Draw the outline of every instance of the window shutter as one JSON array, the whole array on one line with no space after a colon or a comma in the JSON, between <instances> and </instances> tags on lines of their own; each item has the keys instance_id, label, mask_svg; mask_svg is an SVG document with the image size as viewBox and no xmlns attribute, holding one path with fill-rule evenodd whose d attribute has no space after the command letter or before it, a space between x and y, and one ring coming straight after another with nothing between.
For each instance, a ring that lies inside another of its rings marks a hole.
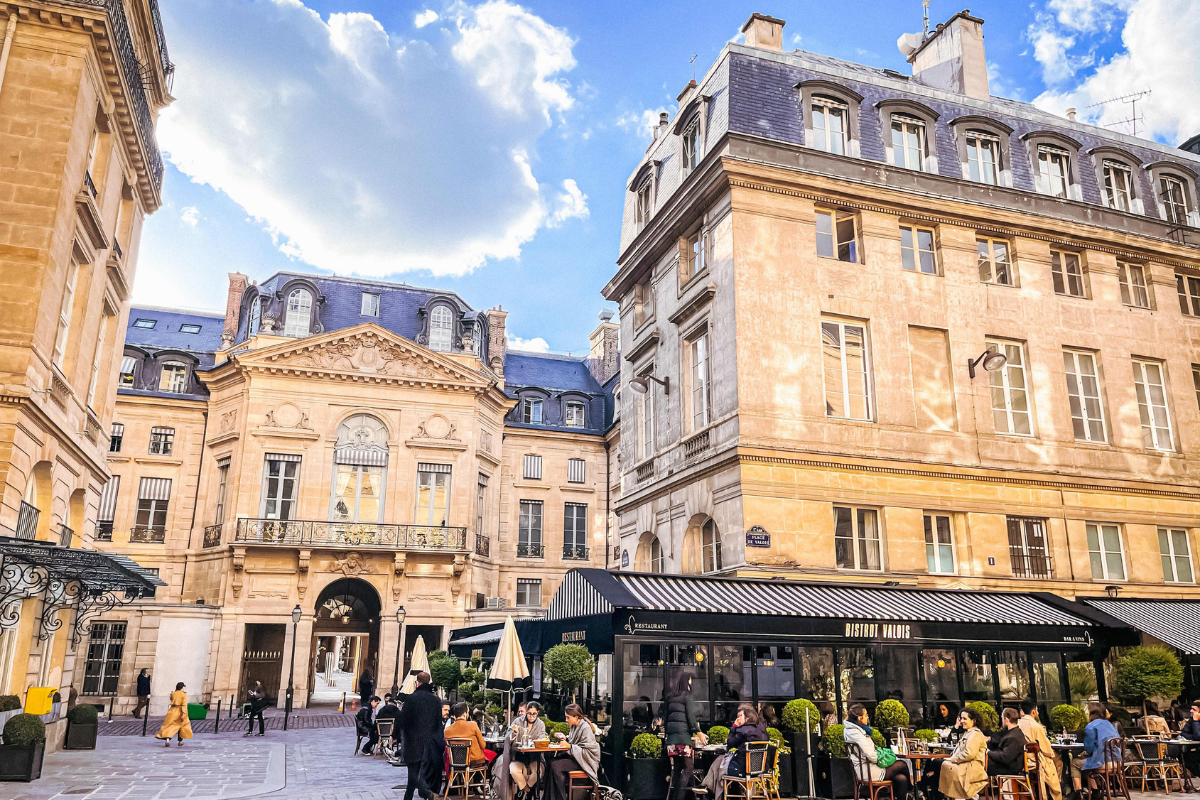
<instances>
[{"instance_id":1,"label":"window shutter","mask_svg":"<svg viewBox=\"0 0 1200 800\"><path fill-rule=\"evenodd\" d=\"M542 457L538 455L524 455L524 467L523 474L524 478L538 480L542 479Z\"/></svg>"},{"instance_id":2,"label":"window shutter","mask_svg":"<svg viewBox=\"0 0 1200 800\"><path fill-rule=\"evenodd\" d=\"M172 480L168 478L151 478L143 477L140 481L138 498L141 500L148 500L165 501L169 500L171 490Z\"/></svg>"},{"instance_id":3,"label":"window shutter","mask_svg":"<svg viewBox=\"0 0 1200 800\"><path fill-rule=\"evenodd\" d=\"M1007 528L1010 551L1011 567L1014 575L1019 576L1026 575L1028 571L1025 563L1021 523L1020 519L1009 517L1007 521Z\"/></svg>"},{"instance_id":4,"label":"window shutter","mask_svg":"<svg viewBox=\"0 0 1200 800\"><path fill-rule=\"evenodd\" d=\"M582 459L569 459L568 464L568 482L573 483L583 483L586 479L586 462Z\"/></svg>"},{"instance_id":5,"label":"window shutter","mask_svg":"<svg viewBox=\"0 0 1200 800\"><path fill-rule=\"evenodd\" d=\"M113 522L115 514L115 506L118 494L120 482L120 475L114 475L105 485L101 494L97 519L100 522Z\"/></svg>"}]
</instances>

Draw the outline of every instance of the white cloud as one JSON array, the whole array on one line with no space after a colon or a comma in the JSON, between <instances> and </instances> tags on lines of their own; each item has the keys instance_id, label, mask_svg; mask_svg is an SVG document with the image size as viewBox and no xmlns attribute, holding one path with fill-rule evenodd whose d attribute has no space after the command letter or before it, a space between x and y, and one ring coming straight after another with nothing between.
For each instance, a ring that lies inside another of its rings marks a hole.
<instances>
[{"instance_id":1,"label":"white cloud","mask_svg":"<svg viewBox=\"0 0 1200 800\"><path fill-rule=\"evenodd\" d=\"M187 206L181 209L180 218L185 224L194 227L198 224L200 213L198 208L194 206Z\"/></svg>"},{"instance_id":2,"label":"white cloud","mask_svg":"<svg viewBox=\"0 0 1200 800\"><path fill-rule=\"evenodd\" d=\"M332 14L326 20L298 0L246 3L239 0L196 0L169 5L172 53L179 66L174 87L178 100L163 113L158 132L171 161L194 181L222 191L273 234L281 252L320 268L364 275L383 275L424 268L436 274L463 274L491 259L514 258L540 228L586 215L586 197L573 195L561 176L535 174L538 140L574 103L570 88L561 75L575 67L570 36L518 6L499 0L474 5L456 4L449 40L395 42L373 16L363 13ZM553 187L563 186L570 204Z\"/></svg>"},{"instance_id":3,"label":"white cloud","mask_svg":"<svg viewBox=\"0 0 1200 800\"><path fill-rule=\"evenodd\" d=\"M1054 12L1059 24L1070 29L1087 32L1101 30L1108 31L1113 27L1120 13L1128 12L1136 0L1049 0L1047 7Z\"/></svg>"},{"instance_id":4,"label":"white cloud","mask_svg":"<svg viewBox=\"0 0 1200 800\"><path fill-rule=\"evenodd\" d=\"M524 339L507 334L507 349L518 351L537 353L546 353L550 350L548 342L543 337L537 337L529 339Z\"/></svg>"},{"instance_id":5,"label":"white cloud","mask_svg":"<svg viewBox=\"0 0 1200 800\"><path fill-rule=\"evenodd\" d=\"M1200 11L1195 0L1138 0L1130 10L1122 31L1123 51L1101 66L1073 88L1043 93L1033 103L1053 113L1063 113L1067 107L1075 107L1088 121L1103 125L1117 122L1131 117L1131 106L1126 103L1113 103L1093 109L1086 109L1089 104L1150 88L1153 94L1138 103L1138 114L1145 116L1145 125L1139 124L1139 136L1153 136L1175 145L1200 131L1200 82L1194 79L1200 72ZM1129 126L1114 126L1113 130L1129 133Z\"/></svg>"},{"instance_id":6,"label":"white cloud","mask_svg":"<svg viewBox=\"0 0 1200 800\"><path fill-rule=\"evenodd\" d=\"M556 196L554 209L547 224L551 227L556 227L571 219L586 219L590 213L587 204L587 197L579 188L575 179L567 179L562 182L563 191Z\"/></svg>"},{"instance_id":7,"label":"white cloud","mask_svg":"<svg viewBox=\"0 0 1200 800\"><path fill-rule=\"evenodd\" d=\"M419 29L431 24L439 19L438 13L430 9L425 9L414 16L414 26Z\"/></svg>"},{"instance_id":8,"label":"white cloud","mask_svg":"<svg viewBox=\"0 0 1200 800\"><path fill-rule=\"evenodd\" d=\"M1038 13L1026 32L1026 36L1034 47L1034 58L1042 65L1043 80L1049 84L1059 83L1073 77L1078 70L1089 65L1092 61L1090 54L1085 56L1075 56L1069 52L1076 42L1075 37L1059 31L1052 18L1045 14Z\"/></svg>"},{"instance_id":9,"label":"white cloud","mask_svg":"<svg viewBox=\"0 0 1200 800\"><path fill-rule=\"evenodd\" d=\"M616 121L616 125L639 136L649 138L654 127L658 126L660 119L660 114L672 111L663 105L655 109L644 109L639 113L626 111Z\"/></svg>"}]
</instances>

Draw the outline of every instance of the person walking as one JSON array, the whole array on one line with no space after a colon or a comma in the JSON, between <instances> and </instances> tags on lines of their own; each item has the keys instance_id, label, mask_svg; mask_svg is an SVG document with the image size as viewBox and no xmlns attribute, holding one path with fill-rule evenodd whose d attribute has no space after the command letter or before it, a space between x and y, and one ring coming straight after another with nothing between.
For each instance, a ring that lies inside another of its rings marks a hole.
<instances>
[{"instance_id":1,"label":"person walking","mask_svg":"<svg viewBox=\"0 0 1200 800\"><path fill-rule=\"evenodd\" d=\"M259 725L259 736L265 736L265 724L263 712L267 704L266 690L261 681L257 681L248 693L249 712L248 717L248 731L243 735L248 736L253 735L254 722L257 717Z\"/></svg>"},{"instance_id":2,"label":"person walking","mask_svg":"<svg viewBox=\"0 0 1200 800\"><path fill-rule=\"evenodd\" d=\"M165 746L169 748L171 737L178 736L178 746L183 746L183 740L192 738L193 734L188 713L188 699L184 682L179 682L170 696L170 706L160 729L156 735L157 739L165 741Z\"/></svg>"},{"instance_id":3,"label":"person walking","mask_svg":"<svg viewBox=\"0 0 1200 800\"><path fill-rule=\"evenodd\" d=\"M140 719L143 709L148 715L148 709L151 690L151 678L146 668L142 668L137 678L136 688L137 696L137 703L133 712L134 717Z\"/></svg>"},{"instance_id":4,"label":"person walking","mask_svg":"<svg viewBox=\"0 0 1200 800\"><path fill-rule=\"evenodd\" d=\"M375 746L379 740L378 730L375 724L375 711L381 700L378 696L371 696L362 706L357 713L355 719L357 732L360 737L366 737L367 741L362 748L361 752L366 755L372 755Z\"/></svg>"},{"instance_id":5,"label":"person walking","mask_svg":"<svg viewBox=\"0 0 1200 800\"><path fill-rule=\"evenodd\" d=\"M434 787L440 785L445 745L441 715L441 702L433 690L429 673L422 671L416 675L416 688L411 694L399 696L403 703L397 721L402 739L403 758L408 774L404 800L412 800L414 792L418 792L422 800L428 800L434 795Z\"/></svg>"},{"instance_id":6,"label":"person walking","mask_svg":"<svg viewBox=\"0 0 1200 800\"><path fill-rule=\"evenodd\" d=\"M693 676L688 670L680 669L675 673L666 693L659 714L664 721L666 736L666 750L671 766L671 779L672 795L670 800L681 800L690 794L690 785L694 767L693 737L697 735L704 739L694 713L692 702L692 690Z\"/></svg>"},{"instance_id":7,"label":"person walking","mask_svg":"<svg viewBox=\"0 0 1200 800\"><path fill-rule=\"evenodd\" d=\"M360 698L360 704L367 707L370 698L374 695L375 681L369 669L364 668L363 672L359 679L358 687Z\"/></svg>"}]
</instances>

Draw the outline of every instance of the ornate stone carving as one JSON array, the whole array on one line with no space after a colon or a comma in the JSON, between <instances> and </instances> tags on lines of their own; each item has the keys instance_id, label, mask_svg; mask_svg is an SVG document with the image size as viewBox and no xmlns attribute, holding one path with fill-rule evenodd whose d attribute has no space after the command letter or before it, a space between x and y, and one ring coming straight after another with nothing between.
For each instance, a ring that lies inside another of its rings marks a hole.
<instances>
[{"instance_id":1,"label":"ornate stone carving","mask_svg":"<svg viewBox=\"0 0 1200 800\"><path fill-rule=\"evenodd\" d=\"M403 579L405 571L407 554L402 552L398 552L394 554L393 576L392 587L394 600L399 600L403 589Z\"/></svg>"},{"instance_id":2,"label":"ornate stone carving","mask_svg":"<svg viewBox=\"0 0 1200 800\"><path fill-rule=\"evenodd\" d=\"M267 412L264 425L268 427L275 427L297 429L311 429L307 414L294 404L286 402Z\"/></svg>"},{"instance_id":3,"label":"ornate stone carving","mask_svg":"<svg viewBox=\"0 0 1200 800\"><path fill-rule=\"evenodd\" d=\"M457 441L456 430L456 423L450 421L441 414L434 414L418 425L417 438Z\"/></svg>"},{"instance_id":4,"label":"ornate stone carving","mask_svg":"<svg viewBox=\"0 0 1200 800\"><path fill-rule=\"evenodd\" d=\"M299 596L302 600L306 594L308 575L310 567L311 550L307 549L300 549L298 556L298 576L299 574L298 587Z\"/></svg>"},{"instance_id":5,"label":"ornate stone carving","mask_svg":"<svg viewBox=\"0 0 1200 800\"><path fill-rule=\"evenodd\" d=\"M344 558L335 558L332 571L339 572L347 576L363 574L369 571L369 566L363 556L358 553L351 552Z\"/></svg>"},{"instance_id":6,"label":"ornate stone carving","mask_svg":"<svg viewBox=\"0 0 1200 800\"><path fill-rule=\"evenodd\" d=\"M232 564L233 570L231 576L231 588L235 599L239 598L243 587L244 569L245 562L246 548L242 547L235 547L233 551Z\"/></svg>"},{"instance_id":7,"label":"ornate stone carving","mask_svg":"<svg viewBox=\"0 0 1200 800\"><path fill-rule=\"evenodd\" d=\"M219 426L219 434L227 433L233 430L236 424L237 416L237 410L233 409L221 415Z\"/></svg>"}]
</instances>

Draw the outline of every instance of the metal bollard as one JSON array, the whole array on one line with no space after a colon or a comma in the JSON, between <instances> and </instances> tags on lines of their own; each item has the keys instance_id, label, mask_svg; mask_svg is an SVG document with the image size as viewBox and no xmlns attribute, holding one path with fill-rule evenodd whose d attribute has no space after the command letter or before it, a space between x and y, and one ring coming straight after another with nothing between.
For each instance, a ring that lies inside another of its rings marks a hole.
<instances>
[{"instance_id":1,"label":"metal bollard","mask_svg":"<svg viewBox=\"0 0 1200 800\"><path fill-rule=\"evenodd\" d=\"M108 715L108 722L111 723L113 718L113 713L115 702L115 695L110 698L110 705Z\"/></svg>"},{"instance_id":2,"label":"metal bollard","mask_svg":"<svg viewBox=\"0 0 1200 800\"><path fill-rule=\"evenodd\" d=\"M339 711L343 714L345 713L346 699L346 694L344 691L341 701L339 705Z\"/></svg>"},{"instance_id":3,"label":"metal bollard","mask_svg":"<svg viewBox=\"0 0 1200 800\"><path fill-rule=\"evenodd\" d=\"M215 721L214 724L214 733L219 733L219 726L221 710L221 698L218 698Z\"/></svg>"},{"instance_id":4,"label":"metal bollard","mask_svg":"<svg viewBox=\"0 0 1200 800\"><path fill-rule=\"evenodd\" d=\"M148 719L149 713L149 709L148 707L143 710L142 714L143 722L142 736L144 737L147 732Z\"/></svg>"}]
</instances>

